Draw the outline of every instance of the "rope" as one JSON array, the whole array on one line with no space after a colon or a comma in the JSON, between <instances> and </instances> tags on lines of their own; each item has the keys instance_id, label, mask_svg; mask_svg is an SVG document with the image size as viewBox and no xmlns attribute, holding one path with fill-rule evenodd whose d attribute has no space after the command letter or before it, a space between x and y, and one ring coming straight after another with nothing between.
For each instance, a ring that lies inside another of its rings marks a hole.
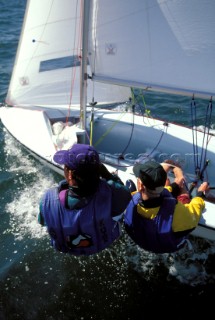
<instances>
[{"instance_id":1,"label":"rope","mask_svg":"<svg viewBox=\"0 0 215 320\"><path fill-rule=\"evenodd\" d=\"M143 90L141 90L141 95L140 95L142 98L144 109L143 117L145 113L148 117L150 117L150 112L151 112L148 108L147 110L147 105L146 104L143 92Z\"/></svg>"},{"instance_id":2,"label":"rope","mask_svg":"<svg viewBox=\"0 0 215 320\"><path fill-rule=\"evenodd\" d=\"M123 117L126 112L123 112L119 117L117 121L115 121L115 123L106 131L94 145L95 146L96 146L101 143L101 142L108 133L109 135L109 133L113 128L114 127L115 127L117 123L118 125L118 123L122 117Z\"/></svg>"},{"instance_id":3,"label":"rope","mask_svg":"<svg viewBox=\"0 0 215 320\"><path fill-rule=\"evenodd\" d=\"M119 157L120 160L124 159L124 154L128 148L131 142L134 130L134 123L135 107L137 103L137 100L135 96L134 90L135 89L131 88L131 98L130 102L132 103L132 116L133 114L132 121L132 127L129 139L127 144ZM110 133L110 132L118 123L122 117L125 113L125 111L114 124L107 130L95 144L96 147L102 140L103 140L106 135ZM158 143L152 151L151 153L153 153L156 149L160 142L164 133L165 132L163 132L158 142ZM142 99L144 104L145 110L148 111L146 108L146 105L143 94L141 94Z\"/></svg>"}]
</instances>

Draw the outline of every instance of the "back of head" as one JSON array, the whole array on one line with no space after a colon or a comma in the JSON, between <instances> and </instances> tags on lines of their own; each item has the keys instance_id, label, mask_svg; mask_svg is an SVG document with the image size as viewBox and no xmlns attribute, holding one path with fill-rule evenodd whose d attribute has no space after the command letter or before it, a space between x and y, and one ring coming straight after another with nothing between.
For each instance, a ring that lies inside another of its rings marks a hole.
<instances>
[{"instance_id":1,"label":"back of head","mask_svg":"<svg viewBox=\"0 0 215 320\"><path fill-rule=\"evenodd\" d=\"M61 150L55 153L54 157L54 161L59 164L65 165L72 170L73 176L77 183L80 190L83 195L89 195L95 192L99 182L99 173L100 161L99 156L95 148L89 145L85 144L75 144L68 150Z\"/></svg>"},{"instance_id":2,"label":"back of head","mask_svg":"<svg viewBox=\"0 0 215 320\"><path fill-rule=\"evenodd\" d=\"M150 196L157 196L163 191L167 177L167 175L165 171L162 166L158 163L154 161L151 160L144 163L136 163L133 168L133 171L136 177L138 177L146 188L149 195Z\"/></svg>"}]
</instances>

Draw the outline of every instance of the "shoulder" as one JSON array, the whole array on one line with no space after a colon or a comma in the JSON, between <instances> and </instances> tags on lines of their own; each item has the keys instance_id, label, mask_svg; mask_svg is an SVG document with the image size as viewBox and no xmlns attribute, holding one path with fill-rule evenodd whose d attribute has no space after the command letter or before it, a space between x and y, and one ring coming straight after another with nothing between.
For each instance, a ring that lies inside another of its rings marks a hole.
<instances>
[{"instance_id":1,"label":"shoulder","mask_svg":"<svg viewBox=\"0 0 215 320\"><path fill-rule=\"evenodd\" d=\"M119 191L131 194L129 188L120 182L118 181L110 180L106 182L110 187L113 191L115 191L119 192Z\"/></svg>"},{"instance_id":2,"label":"shoulder","mask_svg":"<svg viewBox=\"0 0 215 320\"><path fill-rule=\"evenodd\" d=\"M170 184L169 186L164 186L166 187L163 189L169 190L167 191L172 192L172 186Z\"/></svg>"}]
</instances>

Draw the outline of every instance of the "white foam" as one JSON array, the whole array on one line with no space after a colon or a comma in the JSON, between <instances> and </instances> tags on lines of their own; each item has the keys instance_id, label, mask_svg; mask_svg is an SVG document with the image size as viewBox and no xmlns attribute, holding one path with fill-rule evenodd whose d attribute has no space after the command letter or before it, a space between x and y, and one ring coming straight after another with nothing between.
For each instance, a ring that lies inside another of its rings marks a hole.
<instances>
[{"instance_id":1,"label":"white foam","mask_svg":"<svg viewBox=\"0 0 215 320\"><path fill-rule=\"evenodd\" d=\"M210 265L213 265L212 258L215 252L215 243L202 239L189 236L192 244L192 250L190 250L188 246L175 253L169 254L157 254L145 251L136 245L127 238L126 252L125 253L127 262L133 266L133 268L147 279L150 279L151 275L159 268L163 266L169 271L167 278L176 278L179 282L193 286L205 284L210 282L214 282L215 278L214 272L212 272Z\"/></svg>"},{"instance_id":2,"label":"white foam","mask_svg":"<svg viewBox=\"0 0 215 320\"><path fill-rule=\"evenodd\" d=\"M18 185L12 201L6 205L6 210L10 217L10 230L14 235L16 240L22 240L27 235L32 238L40 238L46 236L46 228L43 227L38 223L37 218L39 211L39 205L40 199L45 191L50 187L56 185L56 181L55 181L51 171L47 170L40 164L36 167L34 160L24 154L19 145L14 145L14 139L10 135L6 134L5 141L6 142L4 151L9 159L12 156L17 159L14 161L10 161L9 169L6 170L10 173L15 173L15 182ZM26 186L26 175L34 175L34 179L27 179L30 181Z\"/></svg>"}]
</instances>

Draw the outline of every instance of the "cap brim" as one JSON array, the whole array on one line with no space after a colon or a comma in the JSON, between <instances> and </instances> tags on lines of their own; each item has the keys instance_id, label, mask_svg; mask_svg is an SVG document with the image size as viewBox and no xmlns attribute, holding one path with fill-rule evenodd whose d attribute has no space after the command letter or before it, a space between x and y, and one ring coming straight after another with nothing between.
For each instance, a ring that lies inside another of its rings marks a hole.
<instances>
[{"instance_id":1,"label":"cap brim","mask_svg":"<svg viewBox=\"0 0 215 320\"><path fill-rule=\"evenodd\" d=\"M61 150L59 151L58 151L54 154L53 159L56 163L63 165L67 163L66 162L65 157L68 151L66 150Z\"/></svg>"},{"instance_id":2,"label":"cap brim","mask_svg":"<svg viewBox=\"0 0 215 320\"><path fill-rule=\"evenodd\" d=\"M137 164L139 163L135 164L134 168L133 166L133 171L136 177L139 177L141 169L143 168L143 164Z\"/></svg>"}]
</instances>

